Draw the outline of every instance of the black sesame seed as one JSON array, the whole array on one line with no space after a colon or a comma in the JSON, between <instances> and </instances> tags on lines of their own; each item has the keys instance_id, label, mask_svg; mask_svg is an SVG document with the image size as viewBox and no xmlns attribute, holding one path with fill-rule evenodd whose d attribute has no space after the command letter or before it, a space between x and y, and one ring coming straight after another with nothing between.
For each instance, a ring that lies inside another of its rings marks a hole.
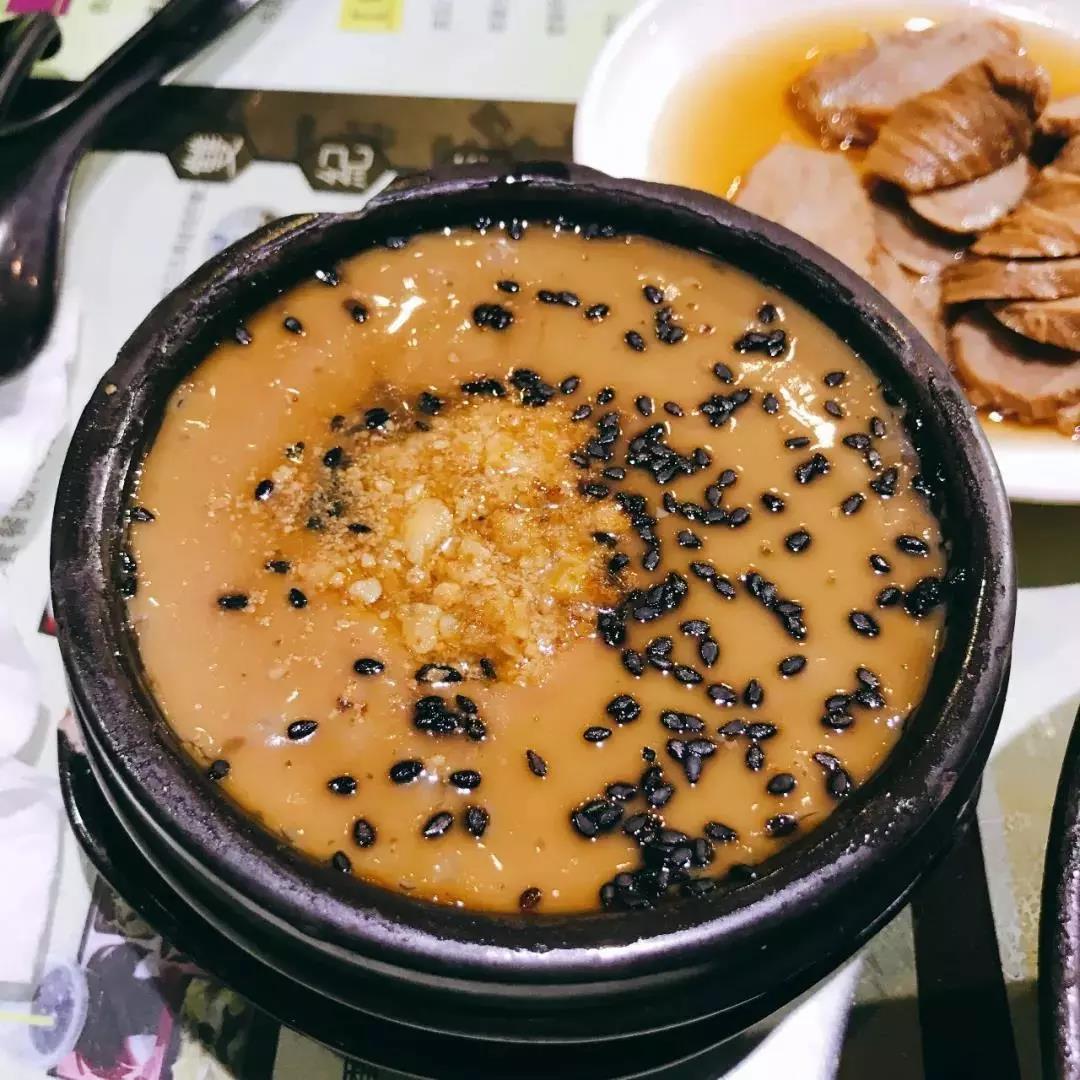
<instances>
[{"instance_id":1,"label":"black sesame seed","mask_svg":"<svg viewBox=\"0 0 1080 1080\"><path fill-rule=\"evenodd\" d=\"M283 326L288 332L299 335L302 335L304 331L301 322L293 316L287 316L283 322Z\"/></svg>"},{"instance_id":2,"label":"black sesame seed","mask_svg":"<svg viewBox=\"0 0 1080 1080\"><path fill-rule=\"evenodd\" d=\"M780 406L779 400L775 395L770 392L765 394L762 400L762 407L763 411L770 415L774 415L778 413Z\"/></svg>"},{"instance_id":3,"label":"black sesame seed","mask_svg":"<svg viewBox=\"0 0 1080 1080\"><path fill-rule=\"evenodd\" d=\"M496 281L496 287L499 291L510 294L515 294L520 290L520 286L518 282L508 279Z\"/></svg>"},{"instance_id":4,"label":"black sesame seed","mask_svg":"<svg viewBox=\"0 0 1080 1080\"><path fill-rule=\"evenodd\" d=\"M243 323L239 323L234 329L233 336L236 343L242 346L250 345L253 340L251 333Z\"/></svg>"},{"instance_id":5,"label":"black sesame seed","mask_svg":"<svg viewBox=\"0 0 1080 1080\"><path fill-rule=\"evenodd\" d=\"M791 677L803 671L807 662L805 656L795 654L785 658L779 663L778 668L780 674L785 677Z\"/></svg>"},{"instance_id":6,"label":"black sesame seed","mask_svg":"<svg viewBox=\"0 0 1080 1080\"><path fill-rule=\"evenodd\" d=\"M542 890L537 887L531 887L526 889L520 894L518 902L520 910L525 911L530 911L536 908L540 904L542 897Z\"/></svg>"},{"instance_id":7,"label":"black sesame seed","mask_svg":"<svg viewBox=\"0 0 1080 1080\"><path fill-rule=\"evenodd\" d=\"M401 236L388 236L383 242L385 247L391 250L399 250L404 248L408 242L408 238Z\"/></svg>"},{"instance_id":8,"label":"black sesame seed","mask_svg":"<svg viewBox=\"0 0 1080 1080\"><path fill-rule=\"evenodd\" d=\"M773 303L766 302L761 305L758 310L757 315L758 320L764 324L770 324L776 320L779 316L779 311Z\"/></svg>"},{"instance_id":9,"label":"black sesame seed","mask_svg":"<svg viewBox=\"0 0 1080 1080\"><path fill-rule=\"evenodd\" d=\"M684 411L680 405L673 401L668 401L663 404L665 412L674 417L684 417Z\"/></svg>"},{"instance_id":10,"label":"black sesame seed","mask_svg":"<svg viewBox=\"0 0 1080 1080\"><path fill-rule=\"evenodd\" d=\"M676 536L677 543L680 547L688 549L697 549L702 548L703 540L690 530L680 530Z\"/></svg>"},{"instance_id":11,"label":"black sesame seed","mask_svg":"<svg viewBox=\"0 0 1080 1080\"><path fill-rule=\"evenodd\" d=\"M754 741L766 740L773 737L777 734L777 728L774 724L763 721L758 721L753 723L746 725L745 733L747 737Z\"/></svg>"},{"instance_id":12,"label":"black sesame seed","mask_svg":"<svg viewBox=\"0 0 1080 1080\"><path fill-rule=\"evenodd\" d=\"M765 821L765 831L771 838L779 838L787 836L795 832L798 826L797 818L788 814L779 814Z\"/></svg>"},{"instance_id":13,"label":"black sesame seed","mask_svg":"<svg viewBox=\"0 0 1080 1080\"><path fill-rule=\"evenodd\" d=\"M808 460L797 466L793 473L797 482L804 485L809 483L819 476L827 474L830 470L830 464L825 456L819 452L812 455Z\"/></svg>"},{"instance_id":14,"label":"black sesame seed","mask_svg":"<svg viewBox=\"0 0 1080 1080\"><path fill-rule=\"evenodd\" d=\"M796 788L797 784L795 777L789 773L778 773L769 779L766 789L769 794L780 796L788 794Z\"/></svg>"},{"instance_id":15,"label":"black sesame seed","mask_svg":"<svg viewBox=\"0 0 1080 1080\"><path fill-rule=\"evenodd\" d=\"M140 523L150 523L156 521L156 515L147 508L140 506L132 506L128 513L129 521Z\"/></svg>"},{"instance_id":16,"label":"black sesame seed","mask_svg":"<svg viewBox=\"0 0 1080 1080\"><path fill-rule=\"evenodd\" d=\"M366 410L364 417L364 425L368 430L373 430L383 426L390 420L391 414L384 408L376 407Z\"/></svg>"},{"instance_id":17,"label":"black sesame seed","mask_svg":"<svg viewBox=\"0 0 1080 1080\"><path fill-rule=\"evenodd\" d=\"M231 767L229 761L222 759L217 759L211 763L207 770L206 774L209 779L216 782L222 780L229 774Z\"/></svg>"},{"instance_id":18,"label":"black sesame seed","mask_svg":"<svg viewBox=\"0 0 1080 1080\"><path fill-rule=\"evenodd\" d=\"M725 384L730 384L734 382L734 374L729 366L722 362L718 362L713 365L712 371L715 377Z\"/></svg>"},{"instance_id":19,"label":"black sesame seed","mask_svg":"<svg viewBox=\"0 0 1080 1080\"><path fill-rule=\"evenodd\" d=\"M619 802L625 802L630 800L637 795L638 789L635 785L624 782L615 782L608 785L605 790L607 797Z\"/></svg>"},{"instance_id":20,"label":"black sesame seed","mask_svg":"<svg viewBox=\"0 0 1080 1080\"><path fill-rule=\"evenodd\" d=\"M647 396L642 395L635 398L635 405L639 413L643 416L647 417L653 414L654 408L654 403L652 398Z\"/></svg>"},{"instance_id":21,"label":"black sesame seed","mask_svg":"<svg viewBox=\"0 0 1080 1080\"><path fill-rule=\"evenodd\" d=\"M385 670L385 665L382 661L375 658L365 657L356 660L353 665L353 669L356 674L362 676L373 676L381 674Z\"/></svg>"},{"instance_id":22,"label":"black sesame seed","mask_svg":"<svg viewBox=\"0 0 1080 1080\"><path fill-rule=\"evenodd\" d=\"M876 597L876 603L879 608L885 608L895 606L903 601L904 595L903 590L896 586L889 586L879 592Z\"/></svg>"},{"instance_id":23,"label":"black sesame seed","mask_svg":"<svg viewBox=\"0 0 1080 1080\"><path fill-rule=\"evenodd\" d=\"M841 419L845 417L845 413L841 405L836 401L832 399L825 400L823 407L825 411L834 418Z\"/></svg>"},{"instance_id":24,"label":"black sesame seed","mask_svg":"<svg viewBox=\"0 0 1080 1080\"><path fill-rule=\"evenodd\" d=\"M371 526L360 522L353 522L346 525L349 532L359 535L368 534L372 532Z\"/></svg>"},{"instance_id":25,"label":"black sesame seed","mask_svg":"<svg viewBox=\"0 0 1080 1080\"><path fill-rule=\"evenodd\" d=\"M643 674L645 666L644 658L638 653L631 649L624 649L621 655L621 659L624 667L633 677L639 677Z\"/></svg>"},{"instance_id":26,"label":"black sesame seed","mask_svg":"<svg viewBox=\"0 0 1080 1080\"><path fill-rule=\"evenodd\" d=\"M747 748L744 756L744 760L747 768L754 772L758 772L764 767L765 761L765 756L764 752L758 744L754 743Z\"/></svg>"},{"instance_id":27,"label":"black sesame seed","mask_svg":"<svg viewBox=\"0 0 1080 1080\"><path fill-rule=\"evenodd\" d=\"M635 698L628 694L620 694L610 700L605 708L605 712L619 725L627 724L637 719L641 713L641 706Z\"/></svg>"},{"instance_id":28,"label":"black sesame seed","mask_svg":"<svg viewBox=\"0 0 1080 1080\"><path fill-rule=\"evenodd\" d=\"M537 753L530 749L526 749L526 758L529 769L536 776L543 779L547 774L548 766L545 760Z\"/></svg>"},{"instance_id":29,"label":"black sesame seed","mask_svg":"<svg viewBox=\"0 0 1080 1080\"><path fill-rule=\"evenodd\" d=\"M498 331L504 331L513 323L514 317L512 312L501 304L485 303L477 305L472 311L472 318L474 325L480 328Z\"/></svg>"},{"instance_id":30,"label":"black sesame seed","mask_svg":"<svg viewBox=\"0 0 1080 1080\"><path fill-rule=\"evenodd\" d=\"M317 721L310 719L301 719L292 722L287 726L286 731L287 736L290 740L299 741L309 737L316 731L319 725Z\"/></svg>"},{"instance_id":31,"label":"black sesame seed","mask_svg":"<svg viewBox=\"0 0 1080 1080\"><path fill-rule=\"evenodd\" d=\"M871 417L870 424L870 431L873 436L877 438L883 438L887 432L886 426L879 416Z\"/></svg>"},{"instance_id":32,"label":"black sesame seed","mask_svg":"<svg viewBox=\"0 0 1080 1080\"><path fill-rule=\"evenodd\" d=\"M356 779L350 775L346 774L342 774L333 778L327 782L327 786L330 791L335 794L345 796L352 796L356 792L358 785Z\"/></svg>"},{"instance_id":33,"label":"black sesame seed","mask_svg":"<svg viewBox=\"0 0 1080 1080\"><path fill-rule=\"evenodd\" d=\"M577 407L571 414L570 419L575 422L586 419L592 415L592 406L586 403Z\"/></svg>"},{"instance_id":34,"label":"black sesame seed","mask_svg":"<svg viewBox=\"0 0 1080 1080\"><path fill-rule=\"evenodd\" d=\"M291 564L287 561L278 559L279 560L269 560L265 565L265 569L273 573L280 574L285 574L289 572L291 568Z\"/></svg>"},{"instance_id":35,"label":"black sesame seed","mask_svg":"<svg viewBox=\"0 0 1080 1080\"><path fill-rule=\"evenodd\" d=\"M324 466L330 469L337 469L342 465L344 458L344 452L342 447L336 446L326 451L322 459Z\"/></svg>"},{"instance_id":36,"label":"black sesame seed","mask_svg":"<svg viewBox=\"0 0 1080 1080\"><path fill-rule=\"evenodd\" d=\"M686 665L675 665L672 671L673 677L679 682L684 685L695 685L703 681L702 676L694 669Z\"/></svg>"},{"instance_id":37,"label":"black sesame seed","mask_svg":"<svg viewBox=\"0 0 1080 1080\"><path fill-rule=\"evenodd\" d=\"M649 304L658 305L663 301L664 297L663 290L654 285L650 284L646 284L642 290L644 297Z\"/></svg>"},{"instance_id":38,"label":"black sesame seed","mask_svg":"<svg viewBox=\"0 0 1080 1080\"><path fill-rule=\"evenodd\" d=\"M749 509L745 507L736 507L728 513L726 523L731 527L739 527L747 523L751 517L751 513Z\"/></svg>"},{"instance_id":39,"label":"black sesame seed","mask_svg":"<svg viewBox=\"0 0 1080 1080\"><path fill-rule=\"evenodd\" d=\"M423 762L417 759L404 759L391 766L388 772L389 779L394 783L400 785L410 783L419 777L424 770Z\"/></svg>"},{"instance_id":40,"label":"black sesame seed","mask_svg":"<svg viewBox=\"0 0 1080 1080\"><path fill-rule=\"evenodd\" d=\"M698 649L699 656L703 664L707 667L712 667L716 662L719 656L719 645L712 637L703 639L699 644Z\"/></svg>"},{"instance_id":41,"label":"black sesame seed","mask_svg":"<svg viewBox=\"0 0 1080 1080\"><path fill-rule=\"evenodd\" d=\"M719 843L729 843L734 842L737 838L737 832L728 826L718 822L713 821L705 824L703 831L705 836L712 841Z\"/></svg>"},{"instance_id":42,"label":"black sesame seed","mask_svg":"<svg viewBox=\"0 0 1080 1080\"><path fill-rule=\"evenodd\" d=\"M597 743L607 740L612 734L612 729L599 725L587 727L583 733L585 741L593 743Z\"/></svg>"},{"instance_id":43,"label":"black sesame seed","mask_svg":"<svg viewBox=\"0 0 1080 1080\"><path fill-rule=\"evenodd\" d=\"M840 506L842 513L849 516L857 512L864 504L865 498L861 493L854 493L843 500Z\"/></svg>"},{"instance_id":44,"label":"black sesame seed","mask_svg":"<svg viewBox=\"0 0 1080 1080\"><path fill-rule=\"evenodd\" d=\"M609 496L611 490L609 486L598 481L583 481L579 486L579 490L582 495L592 500L601 500Z\"/></svg>"},{"instance_id":45,"label":"black sesame seed","mask_svg":"<svg viewBox=\"0 0 1080 1080\"><path fill-rule=\"evenodd\" d=\"M922 539L912 535L904 534L896 538L896 547L905 554L915 556L924 557L929 554L929 545Z\"/></svg>"},{"instance_id":46,"label":"black sesame seed","mask_svg":"<svg viewBox=\"0 0 1080 1080\"><path fill-rule=\"evenodd\" d=\"M718 683L708 687L707 692L709 697L715 704L726 707L733 706L739 698L734 688L724 683Z\"/></svg>"},{"instance_id":47,"label":"black sesame seed","mask_svg":"<svg viewBox=\"0 0 1080 1080\"><path fill-rule=\"evenodd\" d=\"M743 692L742 699L744 704L752 708L758 708L763 703L765 695L764 689L757 679L752 678L747 684Z\"/></svg>"},{"instance_id":48,"label":"black sesame seed","mask_svg":"<svg viewBox=\"0 0 1080 1080\"><path fill-rule=\"evenodd\" d=\"M218 606L223 610L230 611L237 611L245 609L248 605L249 599L247 595L242 593L234 593L232 594L225 594L218 597L217 602Z\"/></svg>"},{"instance_id":49,"label":"black sesame seed","mask_svg":"<svg viewBox=\"0 0 1080 1080\"><path fill-rule=\"evenodd\" d=\"M371 846L376 842L377 834L375 826L365 819L359 818L354 823L352 833L354 843L361 848L366 848Z\"/></svg>"},{"instance_id":50,"label":"black sesame seed","mask_svg":"<svg viewBox=\"0 0 1080 1080\"><path fill-rule=\"evenodd\" d=\"M355 323L362 324L367 320L369 312L366 306L360 301L353 299L345 302L344 307Z\"/></svg>"},{"instance_id":51,"label":"black sesame seed","mask_svg":"<svg viewBox=\"0 0 1080 1080\"><path fill-rule=\"evenodd\" d=\"M760 497L761 504L770 512L775 513L782 511L785 507L783 499L771 492L764 492Z\"/></svg>"},{"instance_id":52,"label":"black sesame seed","mask_svg":"<svg viewBox=\"0 0 1080 1080\"><path fill-rule=\"evenodd\" d=\"M428 663L423 665L414 672L414 678L418 683L426 685L436 685L461 682L463 678L462 673L452 666L445 664Z\"/></svg>"},{"instance_id":53,"label":"black sesame seed","mask_svg":"<svg viewBox=\"0 0 1080 1080\"><path fill-rule=\"evenodd\" d=\"M876 637L881 631L875 619L865 612L854 611L849 615L849 623L854 630L861 635L869 637Z\"/></svg>"},{"instance_id":54,"label":"black sesame seed","mask_svg":"<svg viewBox=\"0 0 1080 1080\"><path fill-rule=\"evenodd\" d=\"M870 487L879 495L884 498L889 498L897 494L899 474L898 469L891 466L878 477L870 482Z\"/></svg>"},{"instance_id":55,"label":"black sesame seed","mask_svg":"<svg viewBox=\"0 0 1080 1080\"><path fill-rule=\"evenodd\" d=\"M810 445L811 439L806 436L798 436L786 439L784 444L787 449L802 449Z\"/></svg>"},{"instance_id":56,"label":"black sesame seed","mask_svg":"<svg viewBox=\"0 0 1080 1080\"><path fill-rule=\"evenodd\" d=\"M565 395L572 395L579 388L581 380L576 376L569 376L560 382L559 387L560 392Z\"/></svg>"},{"instance_id":57,"label":"black sesame seed","mask_svg":"<svg viewBox=\"0 0 1080 1080\"><path fill-rule=\"evenodd\" d=\"M452 826L454 818L452 812L444 811L432 816L423 826L422 835L428 839L434 839L442 837Z\"/></svg>"},{"instance_id":58,"label":"black sesame seed","mask_svg":"<svg viewBox=\"0 0 1080 1080\"><path fill-rule=\"evenodd\" d=\"M844 436L842 440L843 445L851 449L861 452L867 451L871 445L869 436L862 433L855 433Z\"/></svg>"},{"instance_id":59,"label":"black sesame seed","mask_svg":"<svg viewBox=\"0 0 1080 1080\"><path fill-rule=\"evenodd\" d=\"M417 410L427 415L437 415L442 408L445 401L435 394L428 391L422 391L417 399Z\"/></svg>"},{"instance_id":60,"label":"black sesame seed","mask_svg":"<svg viewBox=\"0 0 1080 1080\"><path fill-rule=\"evenodd\" d=\"M935 608L941 605L945 600L943 583L939 578L927 577L919 580L908 592L904 600L905 611L914 618L921 618Z\"/></svg>"},{"instance_id":61,"label":"black sesame seed","mask_svg":"<svg viewBox=\"0 0 1080 1080\"><path fill-rule=\"evenodd\" d=\"M887 573L891 570L891 566L886 558L876 553L869 555L869 561L870 565L875 572L881 574Z\"/></svg>"},{"instance_id":62,"label":"black sesame seed","mask_svg":"<svg viewBox=\"0 0 1080 1080\"><path fill-rule=\"evenodd\" d=\"M585 314L586 318L595 321L601 321L606 318L610 311L609 305L602 303L598 303L592 305L586 309Z\"/></svg>"},{"instance_id":63,"label":"black sesame seed","mask_svg":"<svg viewBox=\"0 0 1080 1080\"><path fill-rule=\"evenodd\" d=\"M785 546L793 553L798 554L803 552L811 545L812 539L811 534L804 530L798 530L788 535L785 539Z\"/></svg>"},{"instance_id":64,"label":"black sesame seed","mask_svg":"<svg viewBox=\"0 0 1080 1080\"><path fill-rule=\"evenodd\" d=\"M626 469L616 466L608 466L603 469L602 474L605 478L618 481L625 479L626 475Z\"/></svg>"},{"instance_id":65,"label":"black sesame seed","mask_svg":"<svg viewBox=\"0 0 1080 1080\"><path fill-rule=\"evenodd\" d=\"M270 496L274 489L274 484L272 480L268 479L264 479L259 481L254 490L254 498L259 501L266 501Z\"/></svg>"},{"instance_id":66,"label":"black sesame seed","mask_svg":"<svg viewBox=\"0 0 1080 1080\"><path fill-rule=\"evenodd\" d=\"M478 839L483 836L490 822L490 813L481 806L470 805L465 808L464 817L464 823L467 832Z\"/></svg>"},{"instance_id":67,"label":"black sesame seed","mask_svg":"<svg viewBox=\"0 0 1080 1080\"><path fill-rule=\"evenodd\" d=\"M351 873L352 869L352 864L350 859L344 852L340 850L333 853L330 864L334 870L344 873Z\"/></svg>"},{"instance_id":68,"label":"black sesame seed","mask_svg":"<svg viewBox=\"0 0 1080 1080\"><path fill-rule=\"evenodd\" d=\"M837 370L827 373L824 377L823 382L827 387L834 388L843 384L846 379L846 372Z\"/></svg>"},{"instance_id":69,"label":"black sesame seed","mask_svg":"<svg viewBox=\"0 0 1080 1080\"><path fill-rule=\"evenodd\" d=\"M288 601L291 606L296 609L302 609L306 607L308 603L308 599L305 593L296 587L290 589L287 595Z\"/></svg>"},{"instance_id":70,"label":"black sesame seed","mask_svg":"<svg viewBox=\"0 0 1080 1080\"><path fill-rule=\"evenodd\" d=\"M646 348L646 344L644 339L640 333L634 330L625 332L624 339L627 345L633 350L637 352L643 352Z\"/></svg>"},{"instance_id":71,"label":"black sesame seed","mask_svg":"<svg viewBox=\"0 0 1080 1080\"><path fill-rule=\"evenodd\" d=\"M597 393L596 400L597 404L602 405L608 404L613 401L616 395L614 388L610 387L604 387Z\"/></svg>"},{"instance_id":72,"label":"black sesame seed","mask_svg":"<svg viewBox=\"0 0 1080 1080\"><path fill-rule=\"evenodd\" d=\"M452 784L457 788L463 790L473 790L479 786L481 782L481 775L477 770L467 769L452 772L449 778Z\"/></svg>"},{"instance_id":73,"label":"black sesame seed","mask_svg":"<svg viewBox=\"0 0 1080 1080\"><path fill-rule=\"evenodd\" d=\"M649 805L655 808L660 808L667 804L674 795L674 788L670 785L665 784L654 788L647 796L646 800Z\"/></svg>"}]
</instances>

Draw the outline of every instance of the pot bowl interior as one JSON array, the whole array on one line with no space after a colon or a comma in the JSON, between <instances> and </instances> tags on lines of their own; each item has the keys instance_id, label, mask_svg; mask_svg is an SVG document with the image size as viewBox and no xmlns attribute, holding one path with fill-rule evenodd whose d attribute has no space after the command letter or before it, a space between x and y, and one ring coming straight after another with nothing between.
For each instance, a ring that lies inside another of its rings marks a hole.
<instances>
[{"instance_id":1,"label":"pot bowl interior","mask_svg":"<svg viewBox=\"0 0 1080 1080\"><path fill-rule=\"evenodd\" d=\"M61 482L53 533L53 589L63 654L78 714L101 745L109 767L153 828L236 899L332 952L449 973L480 972L487 978L537 984L629 978L694 963L704 946L756 958L761 935L811 921L842 896L856 904L859 893L901 848L917 843L934 816L958 812L986 759L1005 682L1015 593L1005 497L979 426L945 366L900 314L853 273L795 235L710 197L674 188L612 180L590 171L560 166L420 179L400 183L357 214L303 216L274 223L224 252L163 301L134 334L94 394L76 431ZM761 868L757 881L642 913L601 913L543 918L479 914L427 904L326 870L274 840L205 781L180 748L154 702L113 581L123 536L125 504L174 386L245 316L317 269L398 235L512 218L610 226L707 253L779 288L835 330L908 403L907 423L958 571L952 585L945 640L924 699L897 746L876 776L814 832Z\"/></svg>"}]
</instances>

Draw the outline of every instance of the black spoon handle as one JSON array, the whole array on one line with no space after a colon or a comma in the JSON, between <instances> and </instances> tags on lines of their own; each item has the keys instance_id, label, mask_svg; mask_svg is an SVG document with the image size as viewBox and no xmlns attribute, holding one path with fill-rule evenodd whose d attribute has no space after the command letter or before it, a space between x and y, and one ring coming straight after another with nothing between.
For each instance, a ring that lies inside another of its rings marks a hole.
<instances>
[{"instance_id":1,"label":"black spoon handle","mask_svg":"<svg viewBox=\"0 0 1080 1080\"><path fill-rule=\"evenodd\" d=\"M4 326L6 347L0 355L0 377L13 373L31 362L46 342L55 311L60 275L60 241L71 179L80 157L103 122L119 107L138 100L139 93L195 54L257 4L261 0L172 0L87 78L75 93L45 114L0 130L0 325Z\"/></svg>"},{"instance_id":2,"label":"black spoon handle","mask_svg":"<svg viewBox=\"0 0 1080 1080\"><path fill-rule=\"evenodd\" d=\"M34 64L57 38L60 31L55 18L48 14L39 14L23 19L15 19L7 30L0 45L0 122L7 113L16 93Z\"/></svg>"},{"instance_id":3,"label":"black spoon handle","mask_svg":"<svg viewBox=\"0 0 1080 1080\"><path fill-rule=\"evenodd\" d=\"M60 121L60 136L69 138L77 130L82 136L81 146L92 135L101 119L123 101L147 86L157 82L210 43L261 0L170 0L151 19L87 76L73 93L40 115L0 128L0 138L33 129L47 120Z\"/></svg>"}]
</instances>

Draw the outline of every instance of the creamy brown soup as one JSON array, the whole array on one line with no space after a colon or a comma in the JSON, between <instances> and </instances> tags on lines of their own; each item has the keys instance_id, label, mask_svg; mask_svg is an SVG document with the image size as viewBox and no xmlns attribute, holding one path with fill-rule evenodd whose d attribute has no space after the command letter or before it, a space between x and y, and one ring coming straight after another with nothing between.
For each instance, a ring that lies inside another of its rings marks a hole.
<instances>
[{"instance_id":1,"label":"creamy brown soup","mask_svg":"<svg viewBox=\"0 0 1080 1080\"><path fill-rule=\"evenodd\" d=\"M703 892L811 830L881 765L923 693L941 636L944 557L939 527L918 489L918 462L876 376L831 332L801 307L730 266L641 237L597 237L535 224L524 230L447 230L363 253L287 293L250 318L175 390L145 463L131 515L130 618L156 699L185 747L227 794L272 831L311 856L395 891L468 908L546 913L652 905L664 894Z\"/></svg>"}]
</instances>

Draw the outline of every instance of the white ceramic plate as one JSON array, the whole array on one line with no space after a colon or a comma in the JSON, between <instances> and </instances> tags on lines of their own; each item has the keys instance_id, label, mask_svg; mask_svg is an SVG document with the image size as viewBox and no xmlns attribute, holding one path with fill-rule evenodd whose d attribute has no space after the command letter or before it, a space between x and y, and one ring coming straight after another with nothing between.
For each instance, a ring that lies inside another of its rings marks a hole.
<instances>
[{"instance_id":1,"label":"white ceramic plate","mask_svg":"<svg viewBox=\"0 0 1080 1080\"><path fill-rule=\"evenodd\" d=\"M818 16L840 15L857 22L859 11L896 12L937 16L954 11L986 10L1019 21L1037 24L1076 37L1080 56L1080 0L881 0L646 0L621 23L596 60L577 112L574 131L574 159L617 177L665 180L650 159L650 145L671 93L683 78L710 63L723 63L725 55L736 55L744 43L767 37L770 30ZM1080 441L1070 440L1049 429L1020 430L988 423L987 428L1010 498L1022 501L1080 504Z\"/></svg>"}]
</instances>

